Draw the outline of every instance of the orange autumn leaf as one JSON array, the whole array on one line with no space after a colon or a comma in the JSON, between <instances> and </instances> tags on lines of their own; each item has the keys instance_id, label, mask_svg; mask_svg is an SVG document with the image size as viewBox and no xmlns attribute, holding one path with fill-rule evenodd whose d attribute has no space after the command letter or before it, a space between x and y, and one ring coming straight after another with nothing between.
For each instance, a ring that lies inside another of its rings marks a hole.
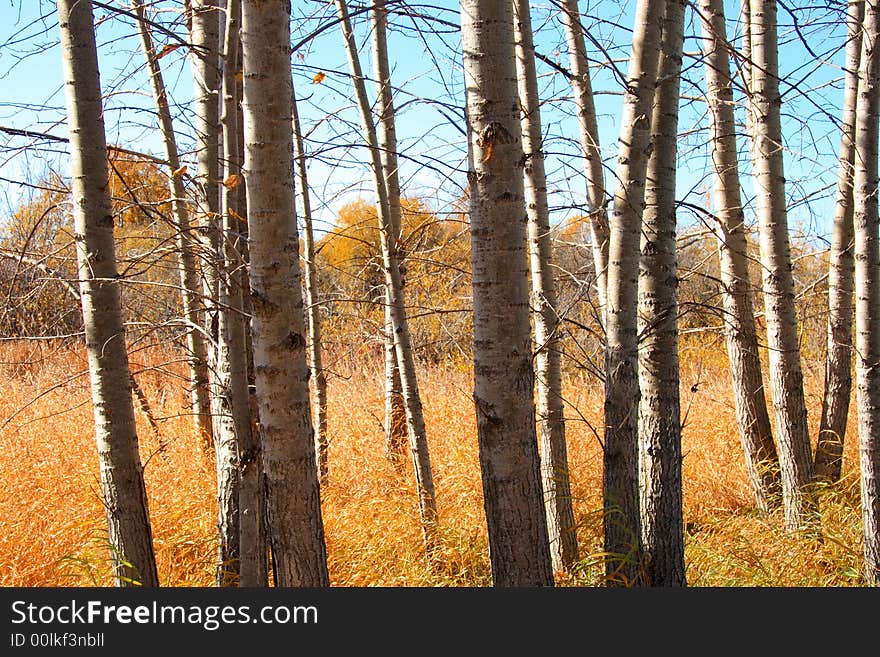
<instances>
[{"instance_id":1,"label":"orange autumn leaf","mask_svg":"<svg viewBox=\"0 0 880 657\"><path fill-rule=\"evenodd\" d=\"M229 209L229 214L234 218L243 223L247 223L247 220L239 214L233 209Z\"/></svg>"},{"instance_id":2,"label":"orange autumn leaf","mask_svg":"<svg viewBox=\"0 0 880 657\"><path fill-rule=\"evenodd\" d=\"M244 76L243 73L243 71L238 71L235 73L235 77L236 81L242 81Z\"/></svg>"},{"instance_id":3,"label":"orange autumn leaf","mask_svg":"<svg viewBox=\"0 0 880 657\"><path fill-rule=\"evenodd\" d=\"M228 189L232 189L236 187L240 182L240 178L237 174L232 174L226 178L223 182L224 186Z\"/></svg>"},{"instance_id":4,"label":"orange autumn leaf","mask_svg":"<svg viewBox=\"0 0 880 657\"><path fill-rule=\"evenodd\" d=\"M156 56L156 60L160 59L181 47L181 44L175 44L173 45L168 45L164 46L160 52Z\"/></svg>"},{"instance_id":5,"label":"orange autumn leaf","mask_svg":"<svg viewBox=\"0 0 880 657\"><path fill-rule=\"evenodd\" d=\"M318 84L322 82L323 82L326 77L326 74L322 72L319 72L313 77L312 82L314 84Z\"/></svg>"},{"instance_id":6,"label":"orange autumn leaf","mask_svg":"<svg viewBox=\"0 0 880 657\"><path fill-rule=\"evenodd\" d=\"M184 165L179 168L173 171L172 173L172 177L174 177L181 176L187 172L188 166Z\"/></svg>"}]
</instances>

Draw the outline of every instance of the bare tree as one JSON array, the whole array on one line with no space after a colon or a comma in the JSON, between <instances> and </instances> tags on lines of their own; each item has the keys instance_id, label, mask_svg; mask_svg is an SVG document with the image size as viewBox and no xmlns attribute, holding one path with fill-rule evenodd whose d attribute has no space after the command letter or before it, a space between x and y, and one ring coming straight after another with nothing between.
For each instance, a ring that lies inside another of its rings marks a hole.
<instances>
[{"instance_id":1,"label":"bare tree","mask_svg":"<svg viewBox=\"0 0 880 657\"><path fill-rule=\"evenodd\" d=\"M667 0L662 28L662 38L652 119L653 148L648 162L641 243L638 310L640 343L638 376L640 395L638 422L639 442L639 481L642 546L646 584L653 586L686 586L682 512L681 439L679 384L676 228L676 180L678 125L685 8L685 0Z\"/></svg>"},{"instance_id":2,"label":"bare tree","mask_svg":"<svg viewBox=\"0 0 880 657\"><path fill-rule=\"evenodd\" d=\"M600 313L600 317L604 323L604 310L607 305L607 279L609 232L604 175L597 120L583 30L577 0L562 0L562 15L569 52L570 66L572 75L571 82L578 114L581 146L584 154L587 185L587 197L591 234L591 242Z\"/></svg>"},{"instance_id":3,"label":"bare tree","mask_svg":"<svg viewBox=\"0 0 880 657\"><path fill-rule=\"evenodd\" d=\"M862 40L863 1L848 2L847 22L846 66L838 176L828 276L828 329L824 392L821 418L814 465L817 478L833 484L840 478L844 443L852 386L852 336L854 268L853 250L853 188L854 144L860 56Z\"/></svg>"},{"instance_id":4,"label":"bare tree","mask_svg":"<svg viewBox=\"0 0 880 657\"><path fill-rule=\"evenodd\" d=\"M770 385L776 421L776 433L780 463L786 528L793 531L805 528L815 520L815 498L812 491L813 465L808 429L798 337L786 204L778 70L776 0L751 0L749 7L751 64L750 109L752 113L752 162L759 230L764 302L769 358Z\"/></svg>"},{"instance_id":5,"label":"bare tree","mask_svg":"<svg viewBox=\"0 0 880 657\"><path fill-rule=\"evenodd\" d=\"M248 197L250 280L253 315L252 334L263 465L266 486L269 537L277 586L327 586L329 581L310 406L304 317L300 280L298 233L295 218L291 124L293 91L290 67L290 3L285 0L245 0L242 4L243 104L245 147L244 173Z\"/></svg>"},{"instance_id":6,"label":"bare tree","mask_svg":"<svg viewBox=\"0 0 880 657\"><path fill-rule=\"evenodd\" d=\"M390 230L396 245L400 243L402 235L401 198L398 170L396 128L386 35L387 11L385 0L377 0L371 13L372 22L373 54L377 96L377 140L388 197L388 217ZM399 368L394 344L390 294L386 288L384 309L385 321L385 430L386 452L393 463L401 463L407 439L406 413Z\"/></svg>"},{"instance_id":7,"label":"bare tree","mask_svg":"<svg viewBox=\"0 0 880 657\"><path fill-rule=\"evenodd\" d=\"M379 146L347 7L345 0L335 0L352 75L352 80L363 127L366 144L370 154L370 164L377 196L380 239L386 290L390 309L394 339L407 418L408 432L418 495L420 515L427 557L433 563L437 555L437 513L434 486L426 433L405 306L397 242L391 226L388 194Z\"/></svg>"},{"instance_id":8,"label":"bare tree","mask_svg":"<svg viewBox=\"0 0 880 657\"><path fill-rule=\"evenodd\" d=\"M525 167L524 190L528 220L534 332L536 346L535 375L537 386L537 412L540 431L542 480L550 546L554 571L568 571L577 560L578 552L576 529L573 511L565 431L560 344L549 215L541 126L540 107L529 3L525 0L513 0L520 107L522 111L521 125Z\"/></svg>"},{"instance_id":9,"label":"bare tree","mask_svg":"<svg viewBox=\"0 0 880 657\"><path fill-rule=\"evenodd\" d=\"M133 409L131 379L121 310L113 231L114 223L109 189L108 160L92 6L90 0L58 0L57 4L65 84L71 159L73 207L80 290L101 478L102 501L105 506L114 577L118 586L159 586L153 547L148 506Z\"/></svg>"},{"instance_id":10,"label":"bare tree","mask_svg":"<svg viewBox=\"0 0 880 657\"><path fill-rule=\"evenodd\" d=\"M608 290L606 313L605 417L603 494L604 504L604 543L607 556L606 575L609 585L640 583L640 520L638 478L638 408L639 404L637 307L641 226L645 203L646 170L652 145L651 121L659 55L661 26L665 11L665 0L640 0L637 4L621 121L616 177L617 181L609 239Z\"/></svg>"},{"instance_id":11,"label":"bare tree","mask_svg":"<svg viewBox=\"0 0 880 657\"><path fill-rule=\"evenodd\" d=\"M856 390L858 414L862 513L866 578L870 586L880 586L880 218L878 214L878 139L880 135L880 25L880 1L866 0L865 7L859 75L855 131L854 176L854 194L856 353Z\"/></svg>"},{"instance_id":12,"label":"bare tree","mask_svg":"<svg viewBox=\"0 0 880 657\"><path fill-rule=\"evenodd\" d=\"M196 431L201 435L210 430L210 413L209 382L206 341L200 321L200 285L198 268L195 257L196 245L192 228L186 191L184 186L179 153L169 104L160 64L152 37L143 2L139 0L132 0L132 7L136 17L142 45L150 74L151 86L168 163L170 167L169 186L171 197L172 213L176 222L178 258L180 277L183 318L187 325L186 340L192 408Z\"/></svg>"},{"instance_id":13,"label":"bare tree","mask_svg":"<svg viewBox=\"0 0 880 657\"><path fill-rule=\"evenodd\" d=\"M747 233L741 199L733 100L733 93L723 4L722 0L701 0L699 7L701 16L705 65L706 93L712 154L714 200L715 210L713 229L718 241L725 335L737 421L748 476L758 508L765 513L781 504L781 486L778 458L766 402L757 338L747 246Z\"/></svg>"},{"instance_id":14,"label":"bare tree","mask_svg":"<svg viewBox=\"0 0 880 657\"><path fill-rule=\"evenodd\" d=\"M254 448L249 400L244 302L244 290L247 282L243 243L246 239L241 229L246 220L239 149L239 101L237 73L240 69L240 0L227 0L223 33L221 130L223 147L221 203L222 229L220 236L221 259L218 270L217 342L215 364L215 394L212 399L215 423L218 505L218 554L217 581L220 586L240 583L243 557L250 561L246 568L257 570L256 560L265 560L265 545L260 532L243 532L241 526L242 499L247 510L253 508L259 495L258 481L248 481L248 490L242 489L241 456ZM247 551L243 553L242 540Z\"/></svg>"},{"instance_id":15,"label":"bare tree","mask_svg":"<svg viewBox=\"0 0 880 657\"><path fill-rule=\"evenodd\" d=\"M193 102L195 117L196 152L198 163L195 194L198 230L201 244L200 255L203 295L203 324L212 343L208 351L209 389L214 389L217 328L217 306L220 247L220 232L217 220L220 210L220 138L221 132L219 119L220 105L220 0L185 0L186 13L191 45L190 56L194 93ZM205 424L204 438L208 451L213 433L213 419ZM208 408L202 408L202 416L211 418L210 401Z\"/></svg>"},{"instance_id":16,"label":"bare tree","mask_svg":"<svg viewBox=\"0 0 880 657\"><path fill-rule=\"evenodd\" d=\"M315 440L319 473L322 483L327 481L329 469L329 440L327 432L327 380L322 361L322 355L320 309L318 297L318 276L315 258L315 247L312 216L306 157L296 98L293 98L292 119L297 177L300 187L300 197L303 219L303 250L302 254L306 311L308 326L308 348L310 375L313 398L313 410L315 429Z\"/></svg>"},{"instance_id":17,"label":"bare tree","mask_svg":"<svg viewBox=\"0 0 880 657\"><path fill-rule=\"evenodd\" d=\"M241 105L243 94L243 67L241 47L241 0L226 0L226 39L235 34L235 43L225 43L224 50L231 54L225 58L222 74L224 113L221 121L229 133L224 139L225 166L223 208L223 270L228 278L228 299L237 304L225 318L221 317L221 339L227 340L235 357L231 361L229 385L238 456L239 565L238 582L240 587L260 587L268 584L268 554L266 492L263 474L255 382L253 351L249 318L252 314L250 291L246 186L243 181L244 141L243 116ZM243 340L243 355L238 350L238 340ZM243 381L239 373L243 365L244 369Z\"/></svg>"},{"instance_id":18,"label":"bare tree","mask_svg":"<svg viewBox=\"0 0 880 657\"><path fill-rule=\"evenodd\" d=\"M528 299L528 265L526 253L526 216L523 194L523 155L517 94L512 3L489 0L461 0L461 23L466 99L472 167L468 172L473 276L474 345L474 390L483 491L493 582L496 586L553 586L552 565L542 498L540 467L536 433Z\"/></svg>"}]
</instances>

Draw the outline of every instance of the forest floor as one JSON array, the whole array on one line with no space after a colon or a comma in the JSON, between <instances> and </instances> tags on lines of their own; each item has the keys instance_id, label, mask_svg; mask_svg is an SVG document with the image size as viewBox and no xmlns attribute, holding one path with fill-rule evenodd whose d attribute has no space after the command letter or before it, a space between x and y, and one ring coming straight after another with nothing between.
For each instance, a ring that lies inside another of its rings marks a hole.
<instances>
[{"instance_id":1,"label":"forest floor","mask_svg":"<svg viewBox=\"0 0 880 657\"><path fill-rule=\"evenodd\" d=\"M381 419L383 411L381 362L333 373L329 381L330 476L321 497L332 586L485 586L491 583L469 370L458 366L420 368L419 375L437 496L441 542L441 566L431 571L424 559L411 466L396 471L385 456ZM50 343L5 343L0 346L0 586L110 586L106 525L99 495L98 466L84 350ZM690 586L713 587L864 586L855 413L850 414L842 482L821 492L822 540L783 532L781 513L763 516L757 512L748 486L721 346L682 354L683 488L687 580ZM133 349L131 367L158 421L159 433L153 431L144 413L136 409L160 580L163 586L213 586L215 547L215 468L211 455L202 453L185 412L187 399L182 358L164 345ZM595 586L602 579L601 457L602 387L597 380L576 375L566 382L568 452L581 560L572 574L556 574L560 586ZM805 363L808 409L813 436L821 407L821 364Z\"/></svg>"}]
</instances>

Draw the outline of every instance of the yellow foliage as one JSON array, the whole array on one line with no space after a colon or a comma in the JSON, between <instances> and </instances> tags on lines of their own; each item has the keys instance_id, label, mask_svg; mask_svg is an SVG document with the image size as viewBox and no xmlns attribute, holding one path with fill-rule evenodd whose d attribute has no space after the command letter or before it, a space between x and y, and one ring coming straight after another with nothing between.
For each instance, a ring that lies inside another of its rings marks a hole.
<instances>
[{"instance_id":1,"label":"yellow foliage","mask_svg":"<svg viewBox=\"0 0 880 657\"><path fill-rule=\"evenodd\" d=\"M81 322L78 302L57 279L62 278L75 283L78 278L73 225L66 182L54 174L41 181L42 190L28 202L21 205L4 228L0 243L7 256L0 260L0 284L9 291L11 302L0 315L0 327L6 335L41 335L68 334L80 329ZM154 162L133 159L110 148L109 189L111 195L117 263L120 277L140 284L122 286L122 299L127 321L160 322L178 314L179 294L173 287L178 279L175 251L175 228L171 216L167 178Z\"/></svg>"},{"instance_id":2,"label":"yellow foliage","mask_svg":"<svg viewBox=\"0 0 880 657\"><path fill-rule=\"evenodd\" d=\"M471 320L468 313L470 293L470 254L466 228L458 218L442 219L419 199L405 198L401 200L402 230L393 240L401 258L401 269L414 347L420 358L434 360L469 352ZM341 349L360 349L365 342L381 343L383 330L384 272L376 207L361 198L340 208L334 228L322 237L316 246L321 295L325 302L324 334L327 342Z\"/></svg>"}]
</instances>

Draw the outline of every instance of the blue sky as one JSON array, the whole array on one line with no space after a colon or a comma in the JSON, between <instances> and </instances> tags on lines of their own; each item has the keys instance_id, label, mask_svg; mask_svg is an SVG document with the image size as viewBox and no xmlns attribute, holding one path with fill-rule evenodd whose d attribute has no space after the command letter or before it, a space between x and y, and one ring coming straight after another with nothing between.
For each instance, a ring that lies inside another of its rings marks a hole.
<instances>
[{"instance_id":1,"label":"blue sky","mask_svg":"<svg viewBox=\"0 0 880 657\"><path fill-rule=\"evenodd\" d=\"M459 21L457 1L437 0L428 4L409 3L419 18L396 17L388 38L392 64L404 193L427 197L441 213L460 194L464 171L464 142L458 110L463 101L459 38L453 25ZM799 81L797 89L783 84L790 227L821 235L828 234L839 133L835 122L840 113L843 25L831 22L826 11L797 9L792 14L780 5L780 64L784 78ZM333 27L302 46L293 58L294 80L311 154L310 174L319 228L329 228L339 207L349 199L372 195L339 29ZM42 0L0 0L0 126L66 135L54 1ZM136 33L129 18L109 17L100 9L95 13L103 19L98 31L102 82L108 98L105 111L108 140L131 148L162 153L151 111L152 104ZM606 51L587 45L594 62L594 87L600 123L600 138L608 167L607 184L611 192L621 87L605 58L625 72L634 2L591 0L579 4L590 34ZM555 222L577 213L584 196L583 168L578 155L577 130L567 79L539 61L542 110ZM686 56L681 121L679 199L705 206L709 183L704 110L699 98L703 67L695 57ZM0 179L17 180L44 173L47 167L64 168L62 148L55 144L47 153L23 150L26 140L0 138ZM166 81L177 104L176 122L183 148L192 143L188 102L192 90L184 48L162 59ZM564 66L569 63L557 7L550 2L532 3L537 50ZM298 43L335 14L330 2L294 1L293 41ZM0 219L21 199L22 187L0 180ZM365 71L370 76L369 27L365 15L354 19ZM699 48L699 28L690 14L685 51L694 56ZM726 2L730 35L735 37L738 2ZM162 0L162 21L171 20L180 2ZM310 82L318 70L328 75L320 85ZM815 65L811 51L826 60ZM682 211L680 222L685 225L691 217ZM746 197L751 186L744 176ZM429 35L431 28L446 33Z\"/></svg>"}]
</instances>

